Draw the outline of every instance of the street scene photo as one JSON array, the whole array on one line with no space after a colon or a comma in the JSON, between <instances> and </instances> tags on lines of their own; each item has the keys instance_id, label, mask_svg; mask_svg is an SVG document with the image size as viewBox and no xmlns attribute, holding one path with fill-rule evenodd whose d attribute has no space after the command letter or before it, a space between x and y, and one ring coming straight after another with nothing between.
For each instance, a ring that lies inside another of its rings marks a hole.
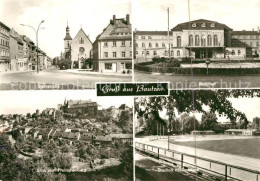
<instances>
[{"instance_id":1,"label":"street scene photo","mask_svg":"<svg viewBox=\"0 0 260 181\"><path fill-rule=\"evenodd\" d=\"M134 12L133 11L134 59L134 65L135 81L150 82L156 82L171 81L171 89L194 88L242 88L259 87L260 63L259 53L260 49L260 37L259 22L259 1L255 0L250 0L250 2L233 0L227 1L200 0L194 1L190 0L178 1L165 0L164 2L153 0L149 1L143 0L133 0Z\"/></svg>"},{"instance_id":2,"label":"street scene photo","mask_svg":"<svg viewBox=\"0 0 260 181\"><path fill-rule=\"evenodd\" d=\"M132 81L132 32L130 16L131 10L131 0L111 1L100 0L96 1L74 0L57 1L49 0L43 1L39 0L31 1L26 0L22 1L18 0L0 0L0 25L1 29L0 34L1 39L0 52L0 77L1 81L0 90L24 90L67 89L95 89L95 82L128 82ZM13 11L13 9L19 9L19 11Z\"/></svg>"},{"instance_id":3,"label":"street scene photo","mask_svg":"<svg viewBox=\"0 0 260 181\"><path fill-rule=\"evenodd\" d=\"M259 179L260 169L260 115L259 111L260 105L260 90L254 89L253 90L247 89L232 90L228 89L222 90L171 90L169 97L141 97L135 98L135 119L134 123L135 131L135 177L137 181L148 180L169 181L176 180L239 180L254 181Z\"/></svg>"},{"instance_id":4,"label":"street scene photo","mask_svg":"<svg viewBox=\"0 0 260 181\"><path fill-rule=\"evenodd\" d=\"M112 97L97 97L94 90L83 90L65 91L43 90L41 91L0 91L1 100L7 100L8 95L13 97L8 100L10 101L0 105L0 180L19 180L23 181L27 180L66 181L102 181L106 180L121 181L133 181L133 98L129 97L123 99L119 97L116 100ZM34 100L29 98L34 95ZM16 100L21 103L18 106Z\"/></svg>"}]
</instances>

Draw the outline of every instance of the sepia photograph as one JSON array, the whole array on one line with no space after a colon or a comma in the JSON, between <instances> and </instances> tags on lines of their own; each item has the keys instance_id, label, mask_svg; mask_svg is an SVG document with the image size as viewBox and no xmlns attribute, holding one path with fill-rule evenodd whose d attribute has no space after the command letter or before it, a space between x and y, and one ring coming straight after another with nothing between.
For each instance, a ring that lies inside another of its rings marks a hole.
<instances>
[{"instance_id":1,"label":"sepia photograph","mask_svg":"<svg viewBox=\"0 0 260 181\"><path fill-rule=\"evenodd\" d=\"M133 180L133 105L134 101L132 97L117 98L109 97L97 97L95 90L79 90L67 91L43 90L41 91L0 91L0 98L4 101L0 105L0 181L17 180L21 181L30 180L44 180L51 181L55 180L64 181L111 181L129 181Z\"/></svg>"},{"instance_id":2,"label":"sepia photograph","mask_svg":"<svg viewBox=\"0 0 260 181\"><path fill-rule=\"evenodd\" d=\"M169 97L141 97L135 98L135 119L134 123L135 129L135 175L136 181L149 180L156 180L161 181L176 180L239 180L254 181L259 179L260 169L260 129L259 125L260 115L259 111L260 107L260 90L256 89L224 90L171 90Z\"/></svg>"},{"instance_id":3,"label":"sepia photograph","mask_svg":"<svg viewBox=\"0 0 260 181\"><path fill-rule=\"evenodd\" d=\"M244 0L231 0L227 1L221 0L216 1L210 0L182 0L178 1L168 0L161 1L153 0L132 0L133 11L134 57L134 63L135 81L149 82L156 81L171 81L171 89L194 88L244 88L259 87L260 62L259 53L260 36L259 23L260 12L259 9L260 5L258 0L242 1Z\"/></svg>"},{"instance_id":4,"label":"sepia photograph","mask_svg":"<svg viewBox=\"0 0 260 181\"><path fill-rule=\"evenodd\" d=\"M78 89L95 89L95 82L132 82L132 43L131 12L131 0L109 0L111 1L101 0L94 1L86 0L66 0L62 1L50 0L0 0L0 7L1 44L0 49L0 74L1 80L0 89L7 90Z\"/></svg>"}]
</instances>

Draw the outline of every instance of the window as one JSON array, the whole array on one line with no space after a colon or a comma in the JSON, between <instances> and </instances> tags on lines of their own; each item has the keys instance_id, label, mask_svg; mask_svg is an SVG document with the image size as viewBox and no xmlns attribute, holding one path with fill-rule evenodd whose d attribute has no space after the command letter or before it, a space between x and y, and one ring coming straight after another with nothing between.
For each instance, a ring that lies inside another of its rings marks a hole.
<instances>
[{"instance_id":1,"label":"window","mask_svg":"<svg viewBox=\"0 0 260 181\"><path fill-rule=\"evenodd\" d=\"M126 46L125 45L125 41L122 41L121 44L122 47Z\"/></svg>"},{"instance_id":2,"label":"window","mask_svg":"<svg viewBox=\"0 0 260 181\"><path fill-rule=\"evenodd\" d=\"M136 51L136 55L138 55L138 51Z\"/></svg>"},{"instance_id":3,"label":"window","mask_svg":"<svg viewBox=\"0 0 260 181\"><path fill-rule=\"evenodd\" d=\"M144 55L144 51L142 51L142 57Z\"/></svg>"},{"instance_id":4,"label":"window","mask_svg":"<svg viewBox=\"0 0 260 181\"><path fill-rule=\"evenodd\" d=\"M226 50L226 55L229 55L229 50Z\"/></svg>"},{"instance_id":5,"label":"window","mask_svg":"<svg viewBox=\"0 0 260 181\"><path fill-rule=\"evenodd\" d=\"M209 26L214 27L215 27L215 24L213 23Z\"/></svg>"},{"instance_id":6,"label":"window","mask_svg":"<svg viewBox=\"0 0 260 181\"><path fill-rule=\"evenodd\" d=\"M116 47L116 41L113 41L113 47Z\"/></svg>"},{"instance_id":7,"label":"window","mask_svg":"<svg viewBox=\"0 0 260 181\"><path fill-rule=\"evenodd\" d=\"M206 27L205 23L204 23L200 26L202 27Z\"/></svg>"},{"instance_id":8,"label":"window","mask_svg":"<svg viewBox=\"0 0 260 181\"><path fill-rule=\"evenodd\" d=\"M142 43L142 48L145 48L145 43Z\"/></svg>"},{"instance_id":9,"label":"window","mask_svg":"<svg viewBox=\"0 0 260 181\"><path fill-rule=\"evenodd\" d=\"M173 48L173 44L171 44L171 48Z\"/></svg>"},{"instance_id":10,"label":"window","mask_svg":"<svg viewBox=\"0 0 260 181\"><path fill-rule=\"evenodd\" d=\"M130 41L130 46L129 44L130 48L132 45L132 41Z\"/></svg>"},{"instance_id":11,"label":"window","mask_svg":"<svg viewBox=\"0 0 260 181\"><path fill-rule=\"evenodd\" d=\"M135 43L136 47L138 47L138 43Z\"/></svg>"},{"instance_id":12,"label":"window","mask_svg":"<svg viewBox=\"0 0 260 181\"><path fill-rule=\"evenodd\" d=\"M180 56L180 51L178 49L177 54L177 56Z\"/></svg>"},{"instance_id":13,"label":"window","mask_svg":"<svg viewBox=\"0 0 260 181\"><path fill-rule=\"evenodd\" d=\"M232 55L235 55L235 51L233 49L232 51Z\"/></svg>"},{"instance_id":14,"label":"window","mask_svg":"<svg viewBox=\"0 0 260 181\"><path fill-rule=\"evenodd\" d=\"M132 51L130 51L130 57L132 57Z\"/></svg>"},{"instance_id":15,"label":"window","mask_svg":"<svg viewBox=\"0 0 260 181\"><path fill-rule=\"evenodd\" d=\"M67 41L67 46L69 49L70 46L69 41Z\"/></svg>"},{"instance_id":16,"label":"window","mask_svg":"<svg viewBox=\"0 0 260 181\"><path fill-rule=\"evenodd\" d=\"M154 50L153 55L156 56L157 54L156 50L155 52Z\"/></svg>"},{"instance_id":17,"label":"window","mask_svg":"<svg viewBox=\"0 0 260 181\"><path fill-rule=\"evenodd\" d=\"M207 44L208 46L212 46L212 36L210 35L208 35L207 40Z\"/></svg>"},{"instance_id":18,"label":"window","mask_svg":"<svg viewBox=\"0 0 260 181\"><path fill-rule=\"evenodd\" d=\"M122 52L121 55L123 57L125 57L125 52Z\"/></svg>"},{"instance_id":19,"label":"window","mask_svg":"<svg viewBox=\"0 0 260 181\"><path fill-rule=\"evenodd\" d=\"M108 46L108 42L104 42L104 46L107 47Z\"/></svg>"},{"instance_id":20,"label":"window","mask_svg":"<svg viewBox=\"0 0 260 181\"><path fill-rule=\"evenodd\" d=\"M177 38L177 47L181 47L181 37L179 35Z\"/></svg>"},{"instance_id":21,"label":"window","mask_svg":"<svg viewBox=\"0 0 260 181\"><path fill-rule=\"evenodd\" d=\"M164 56L167 56L167 50L164 51Z\"/></svg>"},{"instance_id":22,"label":"window","mask_svg":"<svg viewBox=\"0 0 260 181\"><path fill-rule=\"evenodd\" d=\"M152 39L152 37L150 36L148 36L148 39Z\"/></svg>"},{"instance_id":23,"label":"window","mask_svg":"<svg viewBox=\"0 0 260 181\"><path fill-rule=\"evenodd\" d=\"M189 35L189 46L193 46L193 35Z\"/></svg>"},{"instance_id":24,"label":"window","mask_svg":"<svg viewBox=\"0 0 260 181\"><path fill-rule=\"evenodd\" d=\"M214 46L218 46L218 36L216 35L214 35Z\"/></svg>"},{"instance_id":25,"label":"window","mask_svg":"<svg viewBox=\"0 0 260 181\"><path fill-rule=\"evenodd\" d=\"M199 46L199 35L196 35L195 38L195 46Z\"/></svg>"},{"instance_id":26,"label":"window","mask_svg":"<svg viewBox=\"0 0 260 181\"><path fill-rule=\"evenodd\" d=\"M152 43L149 43L149 47L151 48L152 47Z\"/></svg>"},{"instance_id":27,"label":"window","mask_svg":"<svg viewBox=\"0 0 260 181\"><path fill-rule=\"evenodd\" d=\"M105 63L105 69L108 70L112 70L112 63Z\"/></svg>"},{"instance_id":28,"label":"window","mask_svg":"<svg viewBox=\"0 0 260 181\"><path fill-rule=\"evenodd\" d=\"M162 43L162 47L165 47L165 43Z\"/></svg>"},{"instance_id":29,"label":"window","mask_svg":"<svg viewBox=\"0 0 260 181\"><path fill-rule=\"evenodd\" d=\"M146 55L150 55L150 52L148 51L146 51Z\"/></svg>"},{"instance_id":30,"label":"window","mask_svg":"<svg viewBox=\"0 0 260 181\"><path fill-rule=\"evenodd\" d=\"M145 39L145 36L141 36L141 39Z\"/></svg>"},{"instance_id":31,"label":"window","mask_svg":"<svg viewBox=\"0 0 260 181\"><path fill-rule=\"evenodd\" d=\"M84 44L84 42L83 38L80 38L79 43L80 44Z\"/></svg>"},{"instance_id":32,"label":"window","mask_svg":"<svg viewBox=\"0 0 260 181\"><path fill-rule=\"evenodd\" d=\"M113 52L113 57L116 58L117 56L116 52Z\"/></svg>"},{"instance_id":33,"label":"window","mask_svg":"<svg viewBox=\"0 0 260 181\"><path fill-rule=\"evenodd\" d=\"M158 43L156 43L156 47L159 47Z\"/></svg>"},{"instance_id":34,"label":"window","mask_svg":"<svg viewBox=\"0 0 260 181\"><path fill-rule=\"evenodd\" d=\"M108 52L104 52L104 58L108 58Z\"/></svg>"},{"instance_id":35,"label":"window","mask_svg":"<svg viewBox=\"0 0 260 181\"><path fill-rule=\"evenodd\" d=\"M175 51L171 50L171 56L174 56L174 52Z\"/></svg>"},{"instance_id":36,"label":"window","mask_svg":"<svg viewBox=\"0 0 260 181\"><path fill-rule=\"evenodd\" d=\"M256 42L256 46L258 47L259 46L259 42Z\"/></svg>"},{"instance_id":37,"label":"window","mask_svg":"<svg viewBox=\"0 0 260 181\"><path fill-rule=\"evenodd\" d=\"M196 23L194 23L193 22L192 27L196 27Z\"/></svg>"},{"instance_id":38,"label":"window","mask_svg":"<svg viewBox=\"0 0 260 181\"><path fill-rule=\"evenodd\" d=\"M251 41L250 44L251 48L253 45L253 43Z\"/></svg>"},{"instance_id":39,"label":"window","mask_svg":"<svg viewBox=\"0 0 260 181\"><path fill-rule=\"evenodd\" d=\"M241 51L239 49L238 51L238 55L241 55Z\"/></svg>"},{"instance_id":40,"label":"window","mask_svg":"<svg viewBox=\"0 0 260 181\"><path fill-rule=\"evenodd\" d=\"M201 46L206 46L206 38L203 34L201 37Z\"/></svg>"}]
</instances>

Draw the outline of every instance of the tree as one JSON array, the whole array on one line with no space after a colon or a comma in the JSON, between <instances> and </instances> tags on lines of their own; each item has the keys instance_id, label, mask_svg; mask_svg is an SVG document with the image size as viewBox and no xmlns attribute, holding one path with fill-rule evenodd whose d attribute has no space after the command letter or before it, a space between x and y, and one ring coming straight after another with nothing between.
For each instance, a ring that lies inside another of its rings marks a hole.
<instances>
[{"instance_id":1,"label":"tree","mask_svg":"<svg viewBox=\"0 0 260 181\"><path fill-rule=\"evenodd\" d=\"M133 180L133 149L132 147L128 147L120 156L120 160L124 166L124 170L127 175L129 176L130 180Z\"/></svg>"},{"instance_id":2,"label":"tree","mask_svg":"<svg viewBox=\"0 0 260 181\"><path fill-rule=\"evenodd\" d=\"M31 118L31 113L27 113L26 116L26 118Z\"/></svg>"},{"instance_id":3,"label":"tree","mask_svg":"<svg viewBox=\"0 0 260 181\"><path fill-rule=\"evenodd\" d=\"M217 118L215 113L207 112L202 115L201 124L201 129L204 130L214 130L217 124Z\"/></svg>"},{"instance_id":4,"label":"tree","mask_svg":"<svg viewBox=\"0 0 260 181\"><path fill-rule=\"evenodd\" d=\"M181 131L184 133L189 133L194 130L198 130L199 128L199 123L197 119L193 116L189 116L189 114L185 112L183 114L182 112L180 119L181 128L180 132Z\"/></svg>"},{"instance_id":5,"label":"tree","mask_svg":"<svg viewBox=\"0 0 260 181\"><path fill-rule=\"evenodd\" d=\"M149 112L153 112L155 113L166 109L166 113L168 116L173 118L175 116L175 112L181 113L184 112L192 112L194 111L202 113L206 112L202 107L207 106L210 110L210 112L217 112L220 114L224 114L233 122L236 120L241 120L243 123L243 127L247 128L248 121L246 115L242 112L234 108L229 98L252 97L250 98L256 97L260 97L260 90L256 90L254 89L250 90L246 89L229 90L225 89L219 90L189 90L171 91L169 97L143 97L136 99L135 104L135 110L139 117ZM144 107L144 109L141 108Z\"/></svg>"},{"instance_id":6,"label":"tree","mask_svg":"<svg viewBox=\"0 0 260 181\"><path fill-rule=\"evenodd\" d=\"M252 128L254 129L258 129L259 131L260 126L259 128L260 124L260 117L257 117L253 118Z\"/></svg>"}]
</instances>

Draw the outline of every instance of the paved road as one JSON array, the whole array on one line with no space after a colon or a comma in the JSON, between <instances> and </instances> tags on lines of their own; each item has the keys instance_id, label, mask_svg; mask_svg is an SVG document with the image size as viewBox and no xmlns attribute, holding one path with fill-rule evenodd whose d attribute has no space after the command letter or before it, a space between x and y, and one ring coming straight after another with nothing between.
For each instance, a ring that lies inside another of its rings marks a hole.
<instances>
[{"instance_id":1,"label":"paved road","mask_svg":"<svg viewBox=\"0 0 260 181\"><path fill-rule=\"evenodd\" d=\"M114 75L96 74L76 73L70 72L66 72L59 70L46 70L42 71L38 74L34 71L25 72L5 73L0 73L0 83L1 81L0 89L5 90L20 89L57 89L58 86L60 90L61 89L81 89L79 88L91 89L95 88L95 82L131 82L133 78L129 75Z\"/></svg>"},{"instance_id":2,"label":"paved road","mask_svg":"<svg viewBox=\"0 0 260 181\"><path fill-rule=\"evenodd\" d=\"M144 82L162 82L169 81L170 83L170 88L173 89L178 88L176 89L189 88L253 88L260 87L260 75L256 74L257 75L242 75L244 76L236 75L232 76L222 75L224 76L218 75L198 75L191 77L193 76L187 75L169 75L157 74L155 73L151 74L135 71L134 76L135 81Z\"/></svg>"}]
</instances>

